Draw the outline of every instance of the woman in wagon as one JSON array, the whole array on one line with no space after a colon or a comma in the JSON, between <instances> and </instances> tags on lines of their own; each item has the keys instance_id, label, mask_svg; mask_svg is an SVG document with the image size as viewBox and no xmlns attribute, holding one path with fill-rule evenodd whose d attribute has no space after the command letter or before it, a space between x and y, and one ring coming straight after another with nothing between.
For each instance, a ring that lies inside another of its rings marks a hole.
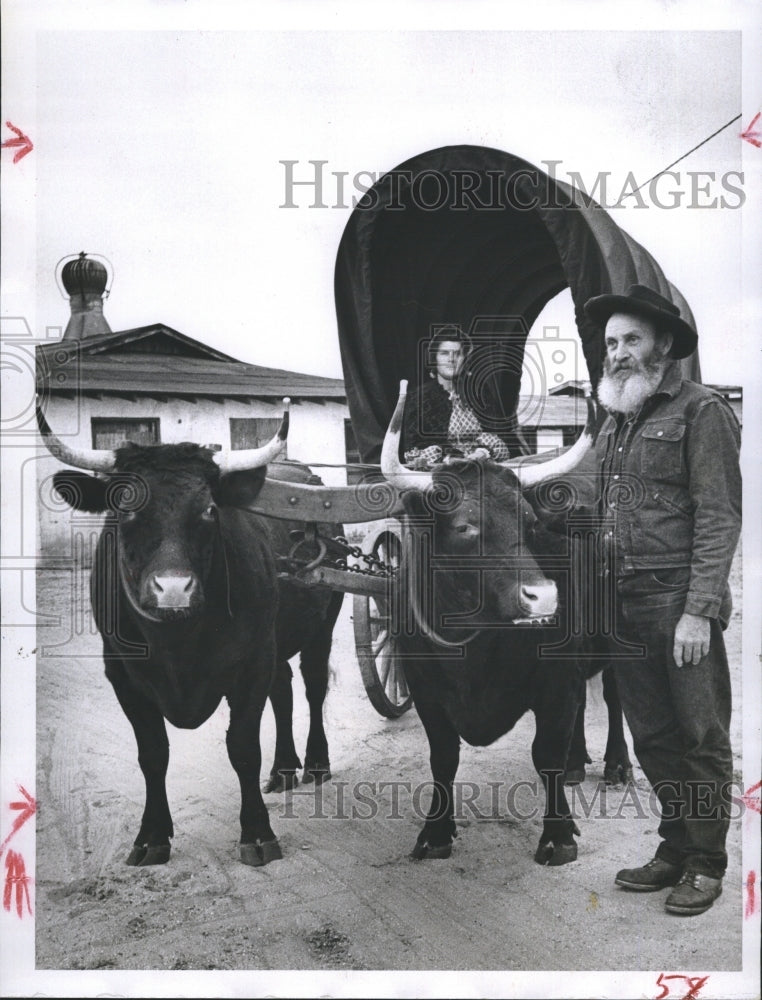
<instances>
[{"instance_id":1,"label":"woman in wagon","mask_svg":"<svg viewBox=\"0 0 762 1000\"><path fill-rule=\"evenodd\" d=\"M473 458L482 457L502 461L510 457L509 447L498 434L484 429L469 399L469 375L467 364L469 341L463 331L454 324L439 329L431 339L426 352L427 376L417 390L407 398L404 423L404 456L407 466L416 469L426 469L451 455Z\"/></svg>"}]
</instances>

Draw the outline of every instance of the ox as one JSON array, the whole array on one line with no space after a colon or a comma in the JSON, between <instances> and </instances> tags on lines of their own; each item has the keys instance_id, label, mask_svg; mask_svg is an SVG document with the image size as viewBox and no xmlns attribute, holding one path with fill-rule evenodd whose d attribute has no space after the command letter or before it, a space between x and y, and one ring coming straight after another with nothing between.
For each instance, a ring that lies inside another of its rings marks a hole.
<instances>
[{"instance_id":1,"label":"ox","mask_svg":"<svg viewBox=\"0 0 762 1000\"><path fill-rule=\"evenodd\" d=\"M613 670L604 667L602 674L602 690L608 718L608 733L604 757L603 779L605 784L611 786L629 785L634 783L633 769L624 732L624 716ZM569 785L581 784L586 775L585 765L592 763L587 748L584 720L586 703L586 691L583 696L573 731L563 783Z\"/></svg>"},{"instance_id":2,"label":"ox","mask_svg":"<svg viewBox=\"0 0 762 1000\"><path fill-rule=\"evenodd\" d=\"M282 450L288 427L287 411L277 435L263 448L228 452L186 443L145 447L129 444L112 451L71 449L56 438L38 409L38 425L49 451L67 465L102 474L100 478L69 470L56 473L53 486L73 508L106 514L91 573L91 598L95 622L102 637L106 674L134 731L146 789L145 812L126 864L142 866L167 862L174 829L164 786L170 751L164 719L181 728L197 728L213 714L224 696L231 711L226 741L229 759L239 778L241 793L239 858L246 865L261 866L282 856L259 787L261 758L259 739L260 719L275 671L278 586L270 530L264 519L234 506L255 499L265 478L266 464Z\"/></svg>"},{"instance_id":3,"label":"ox","mask_svg":"<svg viewBox=\"0 0 762 1000\"><path fill-rule=\"evenodd\" d=\"M544 524L554 530L565 533L567 524L568 512L553 510L558 504L552 502L552 497L573 496L575 508L593 512L597 502L597 473L594 450L590 450L581 460L569 478L561 477L526 491L525 495ZM613 671L604 667L602 674L602 690L608 718L608 733L604 756L603 780L606 785L619 786L633 783L633 769L625 736L623 712ZM578 784L585 780L585 766L592 762L587 750L584 722L586 695L584 691L571 740L564 782L568 785ZM590 644L598 655L605 658L605 647L595 649L593 640Z\"/></svg>"},{"instance_id":4,"label":"ox","mask_svg":"<svg viewBox=\"0 0 762 1000\"><path fill-rule=\"evenodd\" d=\"M303 767L302 782L319 784L331 777L328 746L323 720L323 706L328 686L328 663L334 628L345 594L325 588L306 588L291 581L284 573L279 580L280 601L276 625L277 667L270 694L276 725L276 741L274 761L265 788L265 792L286 791L298 784L297 769ZM294 746L292 719L293 711L292 673L288 660L298 654L310 715L310 720L303 765ZM299 484L322 485L322 480L303 464L290 461L270 464L268 475L274 479ZM292 532L305 528L304 523L265 519L276 555L287 557L293 547ZM340 524L320 524L321 532L330 538L344 533Z\"/></svg>"},{"instance_id":5,"label":"ox","mask_svg":"<svg viewBox=\"0 0 762 1000\"><path fill-rule=\"evenodd\" d=\"M576 859L575 826L564 791L563 777L576 717L582 704L590 663L573 649L564 660L542 655L541 646L558 643L564 633L562 623L569 573L559 572L559 552L569 554L568 539L545 528L523 494L544 480L570 472L590 448L595 415L590 399L588 424L575 446L547 463L528 465L459 460L437 466L429 473L413 473L399 463L399 437L405 400L405 383L382 450L382 473L402 495L408 517L400 580L401 609L411 614L415 628L399 628L407 682L429 741L433 791L430 809L412 854L416 859L449 857L455 832L453 786L458 766L460 738L473 745L487 746L509 731L526 712L533 711L537 722L531 757L545 789L544 827L534 859L540 864L560 865Z\"/></svg>"}]
</instances>

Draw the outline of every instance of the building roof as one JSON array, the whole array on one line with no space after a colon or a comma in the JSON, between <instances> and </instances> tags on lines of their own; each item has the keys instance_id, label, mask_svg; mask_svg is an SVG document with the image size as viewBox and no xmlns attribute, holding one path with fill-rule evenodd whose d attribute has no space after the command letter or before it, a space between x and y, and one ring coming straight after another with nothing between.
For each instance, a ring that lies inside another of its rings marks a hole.
<instances>
[{"instance_id":1,"label":"building roof","mask_svg":"<svg viewBox=\"0 0 762 1000\"><path fill-rule=\"evenodd\" d=\"M40 345L37 350L37 392L73 395L116 395L124 397L150 396L158 399L203 397L238 399L279 399L283 398L345 401L344 380L323 377L247 364L213 349L162 324L156 324L85 340L61 342Z\"/></svg>"},{"instance_id":2,"label":"building roof","mask_svg":"<svg viewBox=\"0 0 762 1000\"><path fill-rule=\"evenodd\" d=\"M162 323L155 324L104 334L79 341L79 349L82 357L115 353L144 353L178 355L230 362L237 362L236 358L223 353Z\"/></svg>"},{"instance_id":3,"label":"building roof","mask_svg":"<svg viewBox=\"0 0 762 1000\"><path fill-rule=\"evenodd\" d=\"M132 398L147 396L159 399L176 398L259 399L276 400L288 396L295 399L347 401L344 380L246 364L160 323L81 340L62 341L39 345L37 349L37 392L71 395L109 395ZM547 397L520 396L517 414L520 426L546 428L579 427L585 425L587 409L582 395L587 382L571 381L550 389ZM740 386L711 385L727 399L741 424L742 420L742 391Z\"/></svg>"},{"instance_id":4,"label":"building roof","mask_svg":"<svg viewBox=\"0 0 762 1000\"><path fill-rule=\"evenodd\" d=\"M521 395L519 399L517 410L519 425L523 427L554 428L585 426L587 414L587 406L583 396L553 396L539 397Z\"/></svg>"}]
</instances>

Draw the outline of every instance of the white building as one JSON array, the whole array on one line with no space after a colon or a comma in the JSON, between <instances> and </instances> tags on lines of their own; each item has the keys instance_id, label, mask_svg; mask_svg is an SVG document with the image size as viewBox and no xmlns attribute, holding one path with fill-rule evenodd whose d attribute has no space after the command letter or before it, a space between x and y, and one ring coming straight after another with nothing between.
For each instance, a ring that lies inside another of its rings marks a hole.
<instances>
[{"instance_id":1,"label":"white building","mask_svg":"<svg viewBox=\"0 0 762 1000\"><path fill-rule=\"evenodd\" d=\"M150 444L189 441L235 449L259 446L273 436L283 412L283 397L291 398L291 419L286 458L321 464L315 471L330 485L345 485L347 407L343 381L243 363L161 323L113 333L104 317L102 302L108 273L101 263L82 254L64 266L61 277L70 298L71 316L61 341L37 346L37 390L48 422L55 434L74 447L111 448L127 441ZM93 521L92 515L76 515L52 493L51 477L61 464L50 455L38 461L40 552L70 555L74 534Z\"/></svg>"}]
</instances>

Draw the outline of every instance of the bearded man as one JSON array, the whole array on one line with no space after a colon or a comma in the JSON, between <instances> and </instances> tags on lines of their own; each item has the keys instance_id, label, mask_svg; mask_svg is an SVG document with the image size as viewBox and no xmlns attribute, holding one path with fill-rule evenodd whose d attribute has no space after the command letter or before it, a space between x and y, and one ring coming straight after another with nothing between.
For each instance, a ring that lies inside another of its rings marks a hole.
<instances>
[{"instance_id":1,"label":"bearded man","mask_svg":"<svg viewBox=\"0 0 762 1000\"><path fill-rule=\"evenodd\" d=\"M614 881L627 890L646 892L673 887L665 902L667 911L684 916L706 912L720 894L727 863L725 844L729 823L729 798L733 760L729 737L731 690L723 633L732 610L728 578L741 527L740 431L731 407L718 393L682 377L679 361L696 350L697 335L670 301L649 288L634 284L625 295L600 295L585 303L586 314L605 331L606 357L597 396L609 414L596 442L601 481L599 505L602 572L610 583L618 657L611 660L638 761L657 795L661 807L660 842L650 863L619 871Z\"/></svg>"}]
</instances>

